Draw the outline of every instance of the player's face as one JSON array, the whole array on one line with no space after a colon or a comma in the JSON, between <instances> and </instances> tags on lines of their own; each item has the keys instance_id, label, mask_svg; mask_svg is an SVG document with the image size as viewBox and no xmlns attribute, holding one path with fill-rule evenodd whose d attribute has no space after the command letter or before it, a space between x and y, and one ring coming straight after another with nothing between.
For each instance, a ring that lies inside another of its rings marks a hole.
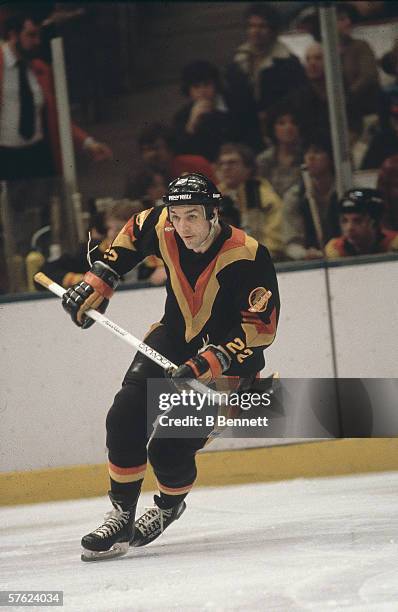
<instances>
[{"instance_id":1,"label":"player's face","mask_svg":"<svg viewBox=\"0 0 398 612\"><path fill-rule=\"evenodd\" d=\"M291 115L287 114L279 117L275 123L274 128L275 136L276 140L280 143L287 144L294 144L298 142L299 136L298 127Z\"/></svg>"},{"instance_id":2,"label":"player's face","mask_svg":"<svg viewBox=\"0 0 398 612\"><path fill-rule=\"evenodd\" d=\"M340 225L343 237L349 242L358 250L363 252L371 248L375 238L375 231L374 222L369 215L365 215L356 213L347 213L340 216Z\"/></svg>"},{"instance_id":3,"label":"player's face","mask_svg":"<svg viewBox=\"0 0 398 612\"><path fill-rule=\"evenodd\" d=\"M188 206L169 207L169 213L170 219L175 229L187 248L195 251L200 247L209 235L210 225L209 221L205 219L202 205L190 205Z\"/></svg>"}]
</instances>

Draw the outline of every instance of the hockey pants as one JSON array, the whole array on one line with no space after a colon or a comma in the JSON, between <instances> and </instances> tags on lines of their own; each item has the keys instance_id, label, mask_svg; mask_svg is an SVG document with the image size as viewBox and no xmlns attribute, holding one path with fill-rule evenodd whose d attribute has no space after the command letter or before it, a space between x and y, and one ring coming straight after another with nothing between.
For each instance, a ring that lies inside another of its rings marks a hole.
<instances>
[{"instance_id":1,"label":"hockey pants","mask_svg":"<svg viewBox=\"0 0 398 612\"><path fill-rule=\"evenodd\" d=\"M122 493L134 500L138 498L148 458L153 468L161 495L171 506L183 499L192 487L197 474L195 458L196 452L206 444L207 438L168 439L155 437L148 443L151 432L147 430L146 384L148 378L164 378L164 370L141 353L137 353L123 380L122 388L117 394L107 417L107 445L109 453L109 470L111 481L111 488L114 493ZM171 361L179 365L191 356L169 336L166 326L158 325L145 339L146 343Z\"/></svg>"}]
</instances>

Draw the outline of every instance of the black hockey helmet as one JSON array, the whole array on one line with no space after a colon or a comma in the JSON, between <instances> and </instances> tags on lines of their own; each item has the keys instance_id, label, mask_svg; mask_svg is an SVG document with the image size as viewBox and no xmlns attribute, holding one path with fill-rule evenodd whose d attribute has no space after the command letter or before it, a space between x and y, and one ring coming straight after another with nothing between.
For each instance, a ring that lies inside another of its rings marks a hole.
<instances>
[{"instance_id":1,"label":"black hockey helmet","mask_svg":"<svg viewBox=\"0 0 398 612\"><path fill-rule=\"evenodd\" d=\"M218 207L222 201L222 196L212 181L209 180L205 175L198 173L188 173L177 178L169 184L167 193L163 197L163 202L167 207L172 206L187 205L191 203L194 205L203 205L205 212L205 218L210 221L213 217L214 207Z\"/></svg>"},{"instance_id":2,"label":"black hockey helmet","mask_svg":"<svg viewBox=\"0 0 398 612\"><path fill-rule=\"evenodd\" d=\"M339 214L356 213L367 214L376 221L380 223L384 210L384 204L381 192L377 190L368 188L354 188L347 191L339 202Z\"/></svg>"}]
</instances>

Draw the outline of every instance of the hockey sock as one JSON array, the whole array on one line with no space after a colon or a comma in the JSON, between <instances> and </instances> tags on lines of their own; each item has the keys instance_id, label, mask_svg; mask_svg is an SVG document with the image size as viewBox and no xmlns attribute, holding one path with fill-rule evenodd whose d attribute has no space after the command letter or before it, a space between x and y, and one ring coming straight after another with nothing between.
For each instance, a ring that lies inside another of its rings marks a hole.
<instances>
[{"instance_id":1,"label":"hockey sock","mask_svg":"<svg viewBox=\"0 0 398 612\"><path fill-rule=\"evenodd\" d=\"M110 479L110 487L113 494L127 496L125 497L134 502L138 499L145 473L146 468L146 464L130 467L123 467L117 466L109 461L108 463L108 467Z\"/></svg>"},{"instance_id":2,"label":"hockey sock","mask_svg":"<svg viewBox=\"0 0 398 612\"><path fill-rule=\"evenodd\" d=\"M161 492L160 493L160 498L161 502L158 506L162 509L169 509L177 505L184 500L188 493L183 494L179 495L168 495Z\"/></svg>"},{"instance_id":3,"label":"hockey sock","mask_svg":"<svg viewBox=\"0 0 398 612\"><path fill-rule=\"evenodd\" d=\"M162 484L158 480L158 486L162 505L162 509L166 509L171 508L179 503L184 500L193 486L193 482L188 485L177 487L168 487Z\"/></svg>"},{"instance_id":4,"label":"hockey sock","mask_svg":"<svg viewBox=\"0 0 398 612\"><path fill-rule=\"evenodd\" d=\"M125 497L132 503L136 503L140 494L142 484L143 480L137 481L131 484L123 484L115 482L111 477L110 479L110 489L113 494L117 496L121 495Z\"/></svg>"}]
</instances>

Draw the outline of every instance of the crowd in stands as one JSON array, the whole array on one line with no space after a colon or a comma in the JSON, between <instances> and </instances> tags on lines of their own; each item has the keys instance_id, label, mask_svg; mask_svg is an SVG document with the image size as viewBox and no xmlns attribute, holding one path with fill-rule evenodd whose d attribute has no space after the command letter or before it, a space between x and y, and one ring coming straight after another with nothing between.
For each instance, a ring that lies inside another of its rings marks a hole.
<instances>
[{"instance_id":1,"label":"crowd in stands","mask_svg":"<svg viewBox=\"0 0 398 612\"><path fill-rule=\"evenodd\" d=\"M220 213L224 220L242 228L267 246L275 261L315 259L325 256L333 258L398 250L398 40L379 61L368 43L353 36L353 28L364 16L359 5L372 3L336 2L339 43L353 170L374 170L377 176L373 190L360 185L339 200L336 189L325 74L324 55L316 14L309 29L314 39L305 50L302 62L281 39L281 14L268 2L248 5L246 12L246 39L235 51L225 69L201 58L184 66L181 76L181 91L186 101L170 118L168 125L157 123L146 124L137 136L141 166L127 177L123 202L117 202L100 223L108 225L108 231L98 229L97 220L91 221L92 236L100 251L114 233L132 213L160 205L168 182L185 172L201 172L214 181L225 197ZM30 147L31 167L37 167L39 147L46 173L46 162L55 173L57 164L56 143L42 149L51 130L52 94L47 85L34 90L35 117L47 117L48 126L39 119L27 138L4 127L4 113L10 104L3 99L0 120L0 178L8 180L6 158L11 149L21 148L24 156ZM0 80L17 66L31 62L29 52L16 59L9 50L21 48L21 36L37 26L33 19L6 26L7 42L0 52ZM89 265L80 252L46 265L45 270L68 287ZM106 144L96 142L74 125L74 140L97 160L108 160L113 153ZM137 277L160 285L166 277L158 260L144 262ZM40 69L45 70L43 62L29 65L41 86ZM322 237L321 244L313 212L314 202L318 211ZM310 182L310 192L302 177L302 163L306 166ZM382 88L380 80L381 70L390 77L389 85ZM10 137L17 146L8 147Z\"/></svg>"}]
</instances>

